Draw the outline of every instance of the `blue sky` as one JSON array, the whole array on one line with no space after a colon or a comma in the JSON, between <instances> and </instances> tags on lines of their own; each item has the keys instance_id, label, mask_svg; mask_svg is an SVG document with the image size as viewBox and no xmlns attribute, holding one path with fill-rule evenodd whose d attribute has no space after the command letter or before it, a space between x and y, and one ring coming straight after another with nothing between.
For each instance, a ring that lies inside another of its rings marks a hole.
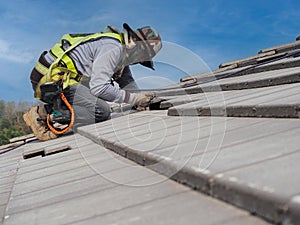
<instances>
[{"instance_id":1,"label":"blue sky","mask_svg":"<svg viewBox=\"0 0 300 225\"><path fill-rule=\"evenodd\" d=\"M41 52L50 48L65 33L83 33L98 32L109 24L121 29L122 23L126 22L134 28L146 25L150 25L158 30L164 41L178 45L193 58L185 57L185 60L180 59L180 54L175 55L179 61L184 61L194 65L193 69L186 71L181 71L181 66L174 65L170 66L160 62L155 72L145 71L139 66L134 66L133 71L138 80L150 75L149 83L155 81L157 76L161 80L165 79L172 82L178 82L179 78L187 73L196 73L211 69L216 69L220 63L254 55L261 49L277 45L293 42L300 33L299 27L300 15L300 2L295 0L253 0L249 1L237 0L199 0L171 1L155 0L151 1L137 0L87 0L83 1L77 0L63 0L59 1L51 0L1 0L0 5L0 65L1 71L0 98L9 101L33 101L32 92L29 81L30 72ZM174 58L174 54L165 43L163 54L165 58L169 56ZM199 58L203 66L195 66L193 57Z\"/></svg>"}]
</instances>

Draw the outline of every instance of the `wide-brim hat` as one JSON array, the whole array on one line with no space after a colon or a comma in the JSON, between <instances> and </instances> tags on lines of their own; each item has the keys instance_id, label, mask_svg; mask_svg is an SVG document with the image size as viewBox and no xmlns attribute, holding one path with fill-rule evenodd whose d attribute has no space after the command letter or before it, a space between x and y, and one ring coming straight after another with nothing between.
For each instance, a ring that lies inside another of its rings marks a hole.
<instances>
[{"instance_id":1,"label":"wide-brim hat","mask_svg":"<svg viewBox=\"0 0 300 225\"><path fill-rule=\"evenodd\" d=\"M149 60L141 62L138 62L142 65L149 68L154 69L152 58L159 52L162 47L161 37L160 36L156 31L156 30L149 26L146 26L139 28L135 31L126 23L125 24L124 22L123 27L128 33L132 35L135 40L136 41L140 41L144 46L147 51L147 53L149 56Z\"/></svg>"}]
</instances>

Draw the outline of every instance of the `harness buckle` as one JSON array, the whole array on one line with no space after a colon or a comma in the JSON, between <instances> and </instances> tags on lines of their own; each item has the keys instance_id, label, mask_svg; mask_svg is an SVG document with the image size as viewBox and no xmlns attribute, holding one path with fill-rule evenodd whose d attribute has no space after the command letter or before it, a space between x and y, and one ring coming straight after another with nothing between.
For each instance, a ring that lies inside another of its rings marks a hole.
<instances>
[{"instance_id":1,"label":"harness buckle","mask_svg":"<svg viewBox=\"0 0 300 225\"><path fill-rule=\"evenodd\" d=\"M82 75L81 74L77 74L75 78L73 79L76 80L78 82L80 82L82 78Z\"/></svg>"}]
</instances>

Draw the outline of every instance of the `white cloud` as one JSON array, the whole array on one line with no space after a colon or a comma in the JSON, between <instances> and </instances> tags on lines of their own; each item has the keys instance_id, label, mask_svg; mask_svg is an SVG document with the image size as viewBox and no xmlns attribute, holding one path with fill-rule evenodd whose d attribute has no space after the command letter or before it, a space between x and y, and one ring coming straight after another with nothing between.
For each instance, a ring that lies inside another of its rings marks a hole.
<instances>
[{"instance_id":1,"label":"white cloud","mask_svg":"<svg viewBox=\"0 0 300 225\"><path fill-rule=\"evenodd\" d=\"M0 39L0 59L1 59L17 63L23 63L25 64L31 62L34 58L34 56L28 51L27 51L23 49L18 49L7 41L5 40Z\"/></svg>"},{"instance_id":2,"label":"white cloud","mask_svg":"<svg viewBox=\"0 0 300 225\"><path fill-rule=\"evenodd\" d=\"M0 39L0 52L5 52L9 50L9 46L8 42L5 41Z\"/></svg>"}]
</instances>

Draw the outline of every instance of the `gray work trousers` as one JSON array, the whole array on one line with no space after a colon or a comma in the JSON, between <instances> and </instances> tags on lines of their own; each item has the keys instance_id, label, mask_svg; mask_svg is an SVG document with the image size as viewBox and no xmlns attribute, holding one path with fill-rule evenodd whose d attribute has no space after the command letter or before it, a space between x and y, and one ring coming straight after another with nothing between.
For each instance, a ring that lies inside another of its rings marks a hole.
<instances>
[{"instance_id":1,"label":"gray work trousers","mask_svg":"<svg viewBox=\"0 0 300 225\"><path fill-rule=\"evenodd\" d=\"M96 123L110 119L111 109L108 103L100 98L97 97L91 94L89 89L87 86L80 84L69 87L64 92L66 97L73 107L75 115L75 120L74 127L89 124ZM121 77L117 81L121 89L137 89L137 86L128 67L125 67L124 71Z\"/></svg>"},{"instance_id":2,"label":"gray work trousers","mask_svg":"<svg viewBox=\"0 0 300 225\"><path fill-rule=\"evenodd\" d=\"M100 122L106 120L110 118L110 107L108 103L101 99L96 97L91 94L89 88L81 84L80 84L69 87L64 92L65 96L71 104L73 108L75 116L75 121L74 126L78 126L95 123Z\"/></svg>"}]
</instances>

